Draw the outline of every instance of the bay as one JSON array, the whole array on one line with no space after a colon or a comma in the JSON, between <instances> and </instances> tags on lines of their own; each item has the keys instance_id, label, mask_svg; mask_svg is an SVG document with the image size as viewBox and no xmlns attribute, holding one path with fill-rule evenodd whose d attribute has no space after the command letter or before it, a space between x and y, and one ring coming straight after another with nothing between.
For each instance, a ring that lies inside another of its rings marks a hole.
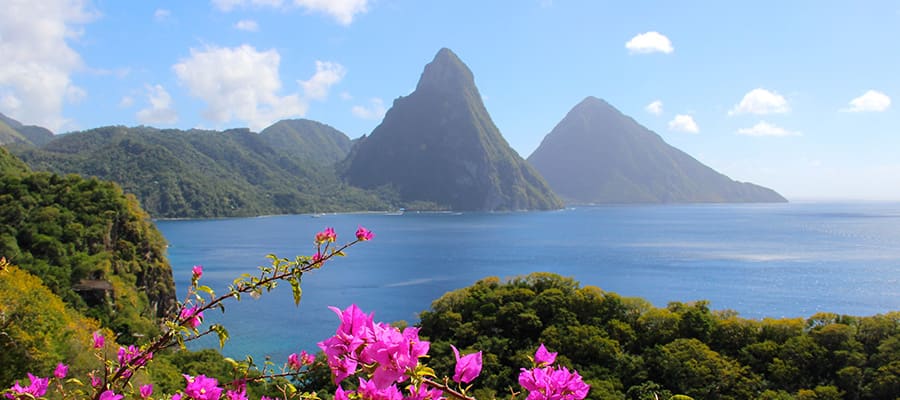
<instances>
[{"instance_id":1,"label":"bay","mask_svg":"<svg viewBox=\"0 0 900 400\"><path fill-rule=\"evenodd\" d=\"M554 212L464 213L346 214L317 216L293 215L235 219L156 221L170 245L168 251L180 297L189 283L191 266L204 265L203 282L220 293L241 273L255 273L270 252L288 258L313 252L313 235L327 226L336 228L339 242L351 240L359 224L375 231L375 239L352 248L348 255L304 276L302 305L294 307L287 285L256 300L246 297L241 302L227 305L227 313L209 312L205 323L225 323L232 337L222 352L231 357L270 357L280 364L291 352L317 351L315 343L334 333L338 320L327 306L343 308L355 303L366 312L375 312L376 321L417 321L417 315L443 293L467 286L487 276L508 278L538 271L549 271L629 297L642 297L661 307L673 301L710 300L712 309L732 309L745 318L807 317L820 311L863 316L900 309L900 203L842 204L796 203L786 204L599 206L572 208ZM192 347L218 347L214 339L205 337Z\"/></svg>"}]
</instances>

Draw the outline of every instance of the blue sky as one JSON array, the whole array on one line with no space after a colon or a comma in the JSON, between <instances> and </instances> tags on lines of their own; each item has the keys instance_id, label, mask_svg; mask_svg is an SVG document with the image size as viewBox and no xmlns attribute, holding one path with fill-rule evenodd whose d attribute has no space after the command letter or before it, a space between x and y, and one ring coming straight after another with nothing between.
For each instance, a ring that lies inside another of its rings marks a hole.
<instances>
[{"instance_id":1,"label":"blue sky","mask_svg":"<svg viewBox=\"0 0 900 400\"><path fill-rule=\"evenodd\" d=\"M371 132L395 98L411 93L425 65L442 46L452 49L471 68L492 119L515 150L526 158L572 107L588 95L603 98L680 149L734 179L770 186L793 200L900 200L900 78L900 4L892 1L619 2L549 0L428 2L408 0L236 0L139 2L104 0L0 0L5 12L0 18L0 111L25 123L46 126L58 133L107 125L221 129L248 126L257 131L278 119L304 117L331 125L354 138Z\"/></svg>"}]
</instances>

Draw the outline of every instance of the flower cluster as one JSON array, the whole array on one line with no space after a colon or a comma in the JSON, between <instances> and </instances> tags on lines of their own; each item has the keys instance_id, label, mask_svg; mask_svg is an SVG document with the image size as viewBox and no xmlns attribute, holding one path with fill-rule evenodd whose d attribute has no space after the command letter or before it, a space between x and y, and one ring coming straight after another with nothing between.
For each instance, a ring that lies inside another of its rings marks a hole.
<instances>
[{"instance_id":1,"label":"flower cluster","mask_svg":"<svg viewBox=\"0 0 900 400\"><path fill-rule=\"evenodd\" d=\"M317 344L325 354L335 382L338 386L344 379L365 369L370 379L360 378L357 394L365 399L402 399L402 395L396 384L405 381L414 376L420 358L426 356L431 343L419 339L418 328L408 327L401 332L399 329L383 323L374 323L372 314L367 315L354 304L343 310L334 307L330 307L338 316L341 321L335 335ZM347 397L340 386L335 398ZM434 393L436 398L440 398L440 393ZM422 388L414 388L417 393Z\"/></svg>"},{"instance_id":2,"label":"flower cluster","mask_svg":"<svg viewBox=\"0 0 900 400\"><path fill-rule=\"evenodd\" d=\"M117 354L117 360L120 366L126 367L131 366L138 368L146 365L153 357L153 352L145 352L133 345L129 345L127 348L123 347L119 347ZM125 379L131 377L133 371L127 368L123 370L122 375Z\"/></svg>"},{"instance_id":3,"label":"flower cluster","mask_svg":"<svg viewBox=\"0 0 900 400\"><path fill-rule=\"evenodd\" d=\"M529 370L522 368L517 380L522 387L529 391L527 400L581 400L586 397L590 388L587 384L583 382L582 377L576 372L560 366L553 367L557 353L549 353L542 343L534 357L534 367Z\"/></svg>"},{"instance_id":4,"label":"flower cluster","mask_svg":"<svg viewBox=\"0 0 900 400\"><path fill-rule=\"evenodd\" d=\"M24 399L36 397L41 397L45 395L49 384L49 378L41 378L28 373L28 376L30 381L30 385L24 387L20 385L19 381L16 381L14 385L10 388L8 393L5 394L8 399Z\"/></svg>"},{"instance_id":5,"label":"flower cluster","mask_svg":"<svg viewBox=\"0 0 900 400\"><path fill-rule=\"evenodd\" d=\"M359 364L377 365L372 374L372 382L378 389L385 389L395 383L405 381L407 370L414 370L418 364L419 358L428 353L430 342L421 341L418 336L418 328L407 328L403 331L383 323L374 323L372 315L365 315L355 304L342 311L334 307L330 307L340 318L341 322L334 336L317 344L325 353L327 361L333 372L334 381L337 385L347 377L359 371Z\"/></svg>"},{"instance_id":6,"label":"flower cluster","mask_svg":"<svg viewBox=\"0 0 900 400\"><path fill-rule=\"evenodd\" d=\"M323 231L316 234L315 238L315 242L317 245L322 244L329 243L333 243L336 241L337 237L336 233L334 229L329 227Z\"/></svg>"},{"instance_id":7,"label":"flower cluster","mask_svg":"<svg viewBox=\"0 0 900 400\"><path fill-rule=\"evenodd\" d=\"M299 355L295 353L290 354L288 358L288 367L292 370L299 371L302 367L312 365L314 361L315 357L310 355L306 351L302 351Z\"/></svg>"}]
</instances>

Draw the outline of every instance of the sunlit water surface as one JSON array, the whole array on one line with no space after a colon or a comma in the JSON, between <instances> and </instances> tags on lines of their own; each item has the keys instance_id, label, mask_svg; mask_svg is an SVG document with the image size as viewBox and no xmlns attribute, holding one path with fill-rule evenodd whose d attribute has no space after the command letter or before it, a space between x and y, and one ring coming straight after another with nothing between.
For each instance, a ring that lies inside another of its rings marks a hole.
<instances>
[{"instance_id":1,"label":"sunlit water surface","mask_svg":"<svg viewBox=\"0 0 900 400\"><path fill-rule=\"evenodd\" d=\"M621 295L642 297L661 307L672 301L710 300L713 309L733 309L748 318L779 317L807 317L820 310L855 315L870 315L900 309L900 204L808 204L617 206L585 207L549 212L507 213L407 213L403 215L353 214L320 216L298 215L235 219L157 221L170 246L168 251L180 297L189 283L191 266L204 265L203 282L220 293L242 272L256 273L256 267L267 263L265 256L270 253L289 258L311 252L313 234L329 225L337 230L339 242L350 240L359 224L375 231L376 239L350 249L348 256L329 263L324 269L304 275L302 305L294 307L287 285L256 300L246 297L242 302L228 305L226 314L208 313L206 322L224 322L232 337L223 352L233 357L270 355L280 361L292 352L317 350L315 343L334 333L338 319L326 306L346 307L354 302L367 312L375 311L376 321L417 321L417 315L444 292L465 287L486 276L511 277L537 271L551 271ZM215 347L217 342L209 339L196 346Z\"/></svg>"}]
</instances>

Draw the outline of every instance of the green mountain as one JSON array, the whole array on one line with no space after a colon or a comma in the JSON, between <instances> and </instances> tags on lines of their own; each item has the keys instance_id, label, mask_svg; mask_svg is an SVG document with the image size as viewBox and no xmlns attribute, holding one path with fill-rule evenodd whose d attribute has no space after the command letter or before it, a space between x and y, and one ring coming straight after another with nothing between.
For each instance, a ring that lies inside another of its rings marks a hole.
<instances>
[{"instance_id":1,"label":"green mountain","mask_svg":"<svg viewBox=\"0 0 900 400\"><path fill-rule=\"evenodd\" d=\"M544 139L528 160L544 177L556 193L569 203L579 204L602 203L675 203L698 202L787 202L785 198L770 189L749 183L735 181L701 163L689 155L665 143L660 136L639 124L604 101L593 97L587 97L570 111L566 116Z\"/></svg>"},{"instance_id":2,"label":"green mountain","mask_svg":"<svg viewBox=\"0 0 900 400\"><path fill-rule=\"evenodd\" d=\"M446 48L439 51L432 62L425 67L415 91L408 96L396 99L382 122L370 135L359 140L344 165L344 176L352 185L368 188L387 186L396 190L404 202L424 201L455 210L507 210L560 208L561 204L537 172L525 162L507 143L493 122L484 106L470 70L453 52Z\"/></svg>"},{"instance_id":3,"label":"green mountain","mask_svg":"<svg viewBox=\"0 0 900 400\"><path fill-rule=\"evenodd\" d=\"M37 126L25 125L1 113L0 114L0 145L15 143L25 144L39 146L49 142L54 137L53 133L45 128Z\"/></svg>"},{"instance_id":4,"label":"green mountain","mask_svg":"<svg viewBox=\"0 0 900 400\"><path fill-rule=\"evenodd\" d=\"M263 130L259 133L264 141L274 148L279 149L291 149L291 153L297 157L324 165L330 165L342 160L347 156L351 148L351 141L345 134L328 125L305 119L281 120Z\"/></svg>"},{"instance_id":5,"label":"green mountain","mask_svg":"<svg viewBox=\"0 0 900 400\"><path fill-rule=\"evenodd\" d=\"M316 145L316 141L326 139L340 144L340 138L329 132L305 136L290 122L276 124L264 136L245 129L230 130L225 132L197 130L163 130L147 127L104 127L59 136L40 148L13 146L9 148L34 169L94 176L118 183L126 192L135 194L144 208L153 216L166 218L247 216L268 214L389 209L378 196L355 188L348 187L339 180L332 166L307 159L303 154L314 151L299 144ZM280 125L289 127L294 126L295 130L275 129ZM337 156L324 154L315 157L332 159Z\"/></svg>"}]
</instances>

